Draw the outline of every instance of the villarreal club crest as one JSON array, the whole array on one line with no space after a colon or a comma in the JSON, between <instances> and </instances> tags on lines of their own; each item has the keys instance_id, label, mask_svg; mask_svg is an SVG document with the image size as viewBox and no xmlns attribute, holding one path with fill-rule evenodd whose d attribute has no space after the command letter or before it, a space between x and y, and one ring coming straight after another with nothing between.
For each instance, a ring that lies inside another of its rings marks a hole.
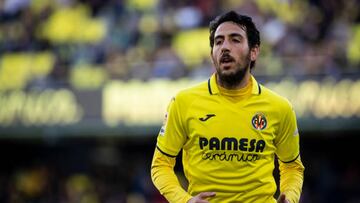
<instances>
[{"instance_id":1,"label":"villarreal club crest","mask_svg":"<svg viewBox=\"0 0 360 203\"><path fill-rule=\"evenodd\" d=\"M266 128L267 126L267 121L265 115L262 113L257 113L253 116L252 121L252 126L257 130L262 130Z\"/></svg>"}]
</instances>

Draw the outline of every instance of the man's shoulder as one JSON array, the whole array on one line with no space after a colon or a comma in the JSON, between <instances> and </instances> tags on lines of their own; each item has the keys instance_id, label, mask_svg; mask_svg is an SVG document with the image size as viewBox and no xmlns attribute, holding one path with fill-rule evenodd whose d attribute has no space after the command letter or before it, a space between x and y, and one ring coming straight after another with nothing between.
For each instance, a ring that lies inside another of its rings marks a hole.
<instances>
[{"instance_id":1,"label":"man's shoulder","mask_svg":"<svg viewBox=\"0 0 360 203\"><path fill-rule=\"evenodd\" d=\"M261 93L266 99L267 100L273 104L279 107L284 108L292 108L292 104L290 102L287 98L272 90L262 85L261 84L262 93Z\"/></svg>"}]
</instances>

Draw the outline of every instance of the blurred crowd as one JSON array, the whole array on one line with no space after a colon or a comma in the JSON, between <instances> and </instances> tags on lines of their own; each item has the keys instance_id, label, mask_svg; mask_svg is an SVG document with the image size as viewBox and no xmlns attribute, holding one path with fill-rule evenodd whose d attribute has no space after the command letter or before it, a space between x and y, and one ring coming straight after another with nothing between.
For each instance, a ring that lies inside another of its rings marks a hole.
<instances>
[{"instance_id":1,"label":"blurred crowd","mask_svg":"<svg viewBox=\"0 0 360 203\"><path fill-rule=\"evenodd\" d=\"M0 202L5 203L114 203L166 203L165 199L157 192L151 181L149 173L150 169L151 155L153 148L143 142L130 143L125 140L116 140L104 139L97 143L97 141L88 139L82 140L76 140L72 139L71 141L58 141L51 143L39 141L26 142L8 142L4 141L0 142L1 149L0 188Z\"/></svg>"},{"instance_id":2,"label":"blurred crowd","mask_svg":"<svg viewBox=\"0 0 360 203\"><path fill-rule=\"evenodd\" d=\"M0 141L0 156L1 160L0 177L0 202L7 203L143 203L163 203L167 202L159 193L151 182L150 173L150 165L154 148L155 138L131 139L87 139L55 140L48 139L41 141ZM301 203L309 203L313 202L322 203L354 203L360 201L360 173L360 163L353 157L357 152L357 134L353 133L332 135L318 133L304 135L302 141L302 157L306 170ZM179 164L176 168L181 184L187 185ZM177 163L182 163L180 158ZM274 176L278 179L278 175Z\"/></svg>"},{"instance_id":3,"label":"blurred crowd","mask_svg":"<svg viewBox=\"0 0 360 203\"><path fill-rule=\"evenodd\" d=\"M0 2L0 89L20 89L65 86L69 85L81 88L98 88L111 79L129 80L136 79L147 81L155 78L176 79L185 77L192 78L207 78L213 70L209 56L208 27L210 20L224 11L233 10L252 16L261 33L261 56L257 63L255 74L264 75L290 75L299 77L311 75L330 75L337 78L344 74L360 73L360 0L339 1L335 0L275 0L257 1L243 0L239 1L231 0L191 0L176 1L154 0L5 0Z\"/></svg>"}]
</instances>

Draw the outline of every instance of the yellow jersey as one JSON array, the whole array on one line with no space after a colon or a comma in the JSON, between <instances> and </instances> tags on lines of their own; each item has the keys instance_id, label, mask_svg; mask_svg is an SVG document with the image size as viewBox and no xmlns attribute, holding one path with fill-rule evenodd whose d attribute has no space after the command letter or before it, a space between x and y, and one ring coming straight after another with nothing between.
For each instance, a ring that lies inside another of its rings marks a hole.
<instances>
[{"instance_id":1,"label":"yellow jersey","mask_svg":"<svg viewBox=\"0 0 360 203\"><path fill-rule=\"evenodd\" d=\"M181 91L174 97L170 103L166 117L157 139L157 149L166 156L175 157L183 148L183 163L184 173L189 182L188 193L194 196L201 192L216 192L216 196L208 199L211 202L276 202L273 196L276 191L276 185L273 175L275 153L282 162L291 162L297 159L299 155L299 138L295 114L290 104L287 100L261 85L251 75L251 95L245 99L234 102L221 95L216 82L216 77L214 73L209 80L198 85Z\"/></svg>"}]
</instances>

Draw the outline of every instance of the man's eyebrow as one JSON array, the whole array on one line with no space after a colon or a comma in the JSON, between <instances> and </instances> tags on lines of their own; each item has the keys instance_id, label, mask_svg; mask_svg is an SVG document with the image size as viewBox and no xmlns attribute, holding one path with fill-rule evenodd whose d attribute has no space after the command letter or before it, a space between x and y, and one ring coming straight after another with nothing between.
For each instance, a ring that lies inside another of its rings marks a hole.
<instances>
[{"instance_id":1,"label":"man's eyebrow","mask_svg":"<svg viewBox=\"0 0 360 203\"><path fill-rule=\"evenodd\" d=\"M228 35L231 37L237 37L244 38L244 36L238 33L232 33ZM224 37L224 35L217 35L217 37L216 35L214 39L223 39Z\"/></svg>"},{"instance_id":2,"label":"man's eyebrow","mask_svg":"<svg viewBox=\"0 0 360 203\"><path fill-rule=\"evenodd\" d=\"M214 40L215 39L224 39L224 35L219 35L215 36Z\"/></svg>"},{"instance_id":3,"label":"man's eyebrow","mask_svg":"<svg viewBox=\"0 0 360 203\"><path fill-rule=\"evenodd\" d=\"M242 35L238 33L232 33L231 32L230 37L237 37L244 38L243 35Z\"/></svg>"}]
</instances>

